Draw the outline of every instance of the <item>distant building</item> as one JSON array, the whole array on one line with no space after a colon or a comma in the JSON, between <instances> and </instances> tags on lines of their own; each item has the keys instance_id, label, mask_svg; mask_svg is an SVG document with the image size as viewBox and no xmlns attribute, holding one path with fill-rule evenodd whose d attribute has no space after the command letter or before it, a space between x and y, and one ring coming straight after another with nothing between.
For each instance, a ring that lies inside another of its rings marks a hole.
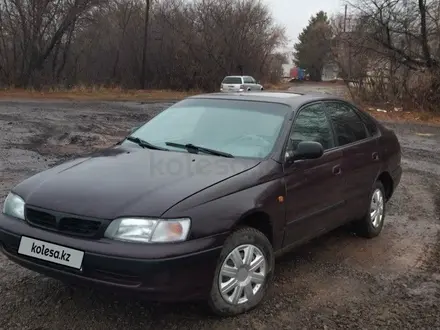
<instances>
[{"instance_id":1,"label":"distant building","mask_svg":"<svg viewBox=\"0 0 440 330\"><path fill-rule=\"evenodd\" d=\"M283 78L287 79L292 78L291 75L291 70L296 66L293 64L283 64L282 67L282 72L283 70L282 77Z\"/></svg>"},{"instance_id":2,"label":"distant building","mask_svg":"<svg viewBox=\"0 0 440 330\"><path fill-rule=\"evenodd\" d=\"M337 79L339 77L340 69L338 65L336 63L332 62L329 62L325 64L322 71L322 78L321 76L322 81L329 81Z\"/></svg>"}]
</instances>

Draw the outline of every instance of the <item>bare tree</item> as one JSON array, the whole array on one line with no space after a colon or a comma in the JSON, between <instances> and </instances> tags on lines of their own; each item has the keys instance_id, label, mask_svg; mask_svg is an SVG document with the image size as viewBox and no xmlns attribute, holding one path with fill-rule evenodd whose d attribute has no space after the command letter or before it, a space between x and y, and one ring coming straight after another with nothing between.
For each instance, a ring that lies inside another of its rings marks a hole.
<instances>
[{"instance_id":1,"label":"bare tree","mask_svg":"<svg viewBox=\"0 0 440 330\"><path fill-rule=\"evenodd\" d=\"M39 87L86 85L117 85L128 88L161 88L184 89L197 88L207 90L216 89L224 75L239 73L250 74L261 80L274 80L281 67L280 61L275 60L278 47L286 43L284 29L275 23L267 7L259 0L163 0L159 1L145 0L0 0L0 84L12 86Z\"/></svg>"},{"instance_id":2,"label":"bare tree","mask_svg":"<svg viewBox=\"0 0 440 330\"><path fill-rule=\"evenodd\" d=\"M13 65L14 77L15 82L20 86L26 87L30 84L39 84L37 75L41 73L47 61L61 43L70 48L73 33L74 33L75 24L99 6L102 0L77 0L73 1L37 0L24 1L20 0L2 0L1 13L3 23L7 34L11 33L15 36L7 41L14 44L10 47L5 41L2 51L7 57L11 47L13 50L15 59ZM67 58L64 53L61 58ZM5 32L1 35L5 38Z\"/></svg>"},{"instance_id":3,"label":"bare tree","mask_svg":"<svg viewBox=\"0 0 440 330\"><path fill-rule=\"evenodd\" d=\"M430 0L354 0L350 5L350 17L353 23L348 32L341 29L340 18L334 20L334 37L338 46L336 53L340 63L343 53L351 53L352 62L363 62L364 71L351 83L356 86L362 97L406 105L411 108L420 107L432 110L438 110L437 104L440 100L439 92L440 88L440 31L439 24L440 6L438 1Z\"/></svg>"}]
</instances>

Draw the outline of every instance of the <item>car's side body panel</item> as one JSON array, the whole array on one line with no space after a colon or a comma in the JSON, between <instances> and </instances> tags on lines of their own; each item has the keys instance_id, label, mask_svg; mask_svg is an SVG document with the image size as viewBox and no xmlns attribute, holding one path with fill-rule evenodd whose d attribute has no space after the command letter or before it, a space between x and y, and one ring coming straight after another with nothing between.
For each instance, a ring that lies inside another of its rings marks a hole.
<instances>
[{"instance_id":1,"label":"car's side body panel","mask_svg":"<svg viewBox=\"0 0 440 330\"><path fill-rule=\"evenodd\" d=\"M285 204L277 198L285 195L284 181L282 177L282 166L269 158L252 169L218 184L214 187L205 190L177 204L162 215L167 218L186 216L192 218L191 238L204 237L213 233L228 232L240 224L243 219L255 213L261 213L271 219L274 249L281 247L285 223Z\"/></svg>"},{"instance_id":2,"label":"car's side body panel","mask_svg":"<svg viewBox=\"0 0 440 330\"><path fill-rule=\"evenodd\" d=\"M284 245L298 244L319 235L319 234L335 227L341 222L341 219L344 215L344 206L345 202L342 193L344 185L343 177L339 174L335 174L334 168L339 166L342 161L342 152L335 150L326 153L318 159L295 162L290 166L285 169L286 199L286 218L287 222Z\"/></svg>"},{"instance_id":3,"label":"car's side body panel","mask_svg":"<svg viewBox=\"0 0 440 330\"><path fill-rule=\"evenodd\" d=\"M346 209L346 214L349 219L355 219L364 216L368 206L371 190L381 170L382 165L379 158L375 158L378 153L378 146L376 138L370 138L358 143L346 146L342 148L343 158L342 169L345 182L345 188L344 195L347 202Z\"/></svg>"},{"instance_id":4,"label":"car's side body panel","mask_svg":"<svg viewBox=\"0 0 440 330\"><path fill-rule=\"evenodd\" d=\"M401 148L400 144L396 135L393 131L386 128L382 125L379 125L379 129L381 130L381 135L378 139L379 151L380 156L382 160L382 172L386 172L389 173L392 179L393 185L390 195L386 197L390 198L399 184L402 175L401 158Z\"/></svg>"},{"instance_id":5,"label":"car's side body panel","mask_svg":"<svg viewBox=\"0 0 440 330\"><path fill-rule=\"evenodd\" d=\"M393 186L388 197L389 199L398 185L399 185L402 173L401 162L401 147L395 132L387 128L380 122L368 113L364 111L347 101L344 101L351 105L360 114L377 128L377 132L374 136L377 144L376 151L378 152L380 167L376 179L383 173L388 173L391 177Z\"/></svg>"}]
</instances>

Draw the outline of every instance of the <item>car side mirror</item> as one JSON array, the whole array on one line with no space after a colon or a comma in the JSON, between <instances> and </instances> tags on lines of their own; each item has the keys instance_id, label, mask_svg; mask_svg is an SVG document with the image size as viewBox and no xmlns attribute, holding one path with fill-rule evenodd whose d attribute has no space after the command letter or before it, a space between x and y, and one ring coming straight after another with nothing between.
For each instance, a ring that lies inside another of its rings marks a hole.
<instances>
[{"instance_id":1,"label":"car side mirror","mask_svg":"<svg viewBox=\"0 0 440 330\"><path fill-rule=\"evenodd\" d=\"M287 162L292 162L298 160L315 159L319 158L323 155L324 151L323 147L320 142L310 141L303 141L299 142L295 151L287 151L285 157Z\"/></svg>"}]
</instances>

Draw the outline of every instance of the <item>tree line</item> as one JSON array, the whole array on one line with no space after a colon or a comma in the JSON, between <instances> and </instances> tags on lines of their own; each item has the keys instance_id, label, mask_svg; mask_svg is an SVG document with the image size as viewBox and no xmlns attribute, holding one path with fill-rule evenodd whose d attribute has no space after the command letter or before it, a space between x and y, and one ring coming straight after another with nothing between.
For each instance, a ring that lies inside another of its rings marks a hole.
<instances>
[{"instance_id":1,"label":"tree line","mask_svg":"<svg viewBox=\"0 0 440 330\"><path fill-rule=\"evenodd\" d=\"M123 88L197 89L208 91L217 90L223 76L234 74L248 74L265 82L277 82L282 74L282 64L287 62L285 55L278 50L287 43L285 31L274 19L269 9L261 0L0 0L0 87L38 88L51 87L69 88L78 85L118 86ZM331 64L339 68L339 76L347 83L353 96L365 101L388 102L411 109L420 108L437 111L440 100L440 2L436 0L351 0L345 11L332 17L321 11L313 16L298 38L293 54L297 65L307 69L311 79L319 81L325 67Z\"/></svg>"},{"instance_id":2,"label":"tree line","mask_svg":"<svg viewBox=\"0 0 440 330\"><path fill-rule=\"evenodd\" d=\"M285 30L275 22L268 7L259 0L196 0L192 1L178 0L0 0L0 85L7 87L33 88L54 87L68 88L80 84L86 85L119 86L126 88L198 89L209 90L218 89L223 76L233 74L248 74L266 82L278 80L285 57L276 50L286 42Z\"/></svg>"},{"instance_id":3,"label":"tree line","mask_svg":"<svg viewBox=\"0 0 440 330\"><path fill-rule=\"evenodd\" d=\"M319 81L324 67L330 64L336 64L340 71L340 77L346 81L354 97L364 101L388 102L394 105L409 109L422 109L440 112L440 0L353 0L347 4L345 12L330 18L322 11L313 16L300 35L294 51L296 63L308 69L312 78Z\"/></svg>"}]
</instances>

